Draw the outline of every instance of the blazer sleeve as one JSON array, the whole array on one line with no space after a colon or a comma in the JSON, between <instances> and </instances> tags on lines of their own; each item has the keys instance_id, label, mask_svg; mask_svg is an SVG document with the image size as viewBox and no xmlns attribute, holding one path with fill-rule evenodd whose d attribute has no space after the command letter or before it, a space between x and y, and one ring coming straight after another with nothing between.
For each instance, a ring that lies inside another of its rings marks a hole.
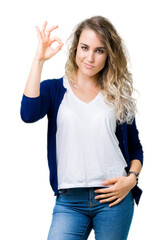
<instances>
[{"instance_id":1,"label":"blazer sleeve","mask_svg":"<svg viewBox=\"0 0 164 240\"><path fill-rule=\"evenodd\" d=\"M40 95L37 97L29 97L24 94L23 95L21 103L20 113L21 117L22 120L27 123L32 123L37 121L42 118L48 113L50 106L51 101L50 90L50 81L52 80L45 80L40 83Z\"/></svg>"},{"instance_id":2,"label":"blazer sleeve","mask_svg":"<svg viewBox=\"0 0 164 240\"><path fill-rule=\"evenodd\" d=\"M139 132L136 125L136 122L135 117L132 123L133 124L127 124L127 130L128 144L128 148L130 161L136 159L138 159L141 163L143 166L143 148L141 142L139 138Z\"/></svg>"}]
</instances>

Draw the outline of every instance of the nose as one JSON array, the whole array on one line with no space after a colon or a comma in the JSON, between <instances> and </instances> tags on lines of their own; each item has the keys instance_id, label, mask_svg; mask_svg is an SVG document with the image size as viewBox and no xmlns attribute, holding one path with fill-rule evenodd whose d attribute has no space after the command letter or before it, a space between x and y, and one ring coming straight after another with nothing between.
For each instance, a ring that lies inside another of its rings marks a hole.
<instances>
[{"instance_id":1,"label":"nose","mask_svg":"<svg viewBox=\"0 0 164 240\"><path fill-rule=\"evenodd\" d=\"M87 58L88 62L94 62L94 52L93 51L89 51L88 54Z\"/></svg>"}]
</instances>

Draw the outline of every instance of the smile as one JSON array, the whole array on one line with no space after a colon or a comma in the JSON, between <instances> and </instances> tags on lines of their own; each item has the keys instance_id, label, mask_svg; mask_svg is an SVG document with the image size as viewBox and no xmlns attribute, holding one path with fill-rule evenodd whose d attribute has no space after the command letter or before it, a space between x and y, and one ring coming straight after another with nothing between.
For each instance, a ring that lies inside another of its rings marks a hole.
<instances>
[{"instance_id":1,"label":"smile","mask_svg":"<svg viewBox=\"0 0 164 240\"><path fill-rule=\"evenodd\" d=\"M84 62L84 64L88 69L92 69L94 66L88 64Z\"/></svg>"}]
</instances>

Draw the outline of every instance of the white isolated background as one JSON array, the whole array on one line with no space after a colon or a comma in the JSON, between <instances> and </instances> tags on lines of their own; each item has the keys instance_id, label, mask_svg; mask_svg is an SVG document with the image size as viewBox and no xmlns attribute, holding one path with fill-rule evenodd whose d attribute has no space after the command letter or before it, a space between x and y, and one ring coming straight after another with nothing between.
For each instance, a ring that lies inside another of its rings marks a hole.
<instances>
[{"instance_id":1,"label":"white isolated background","mask_svg":"<svg viewBox=\"0 0 164 240\"><path fill-rule=\"evenodd\" d=\"M58 24L59 28L51 34L60 37L65 44L61 52L45 63L42 75L42 80L50 78L57 78L64 75L64 67L67 56L66 40L76 24L88 17L95 15L102 15L108 18L114 25L126 44L131 58L131 65L130 69L133 74L134 86L140 93L138 100L138 107L137 124L144 150L144 166L140 178L140 187L144 190L139 206L135 208L135 212L128 240L163 239L163 224L161 220L163 215L163 143L163 91L163 67L164 45L163 22L164 22L162 1L140 0L135 1L127 0L89 0L78 1L74 0L64 1L47 0L23 1L19 0L11 1L6 0L0 3L0 75L0 110L1 114L0 135L1 140L0 163L0 239L7 240L11 239L24 240L46 240L51 222L51 214L56 201L49 183L49 173L47 161L47 117L33 124L25 124L20 117L20 106L23 92L37 45L36 24L41 28L46 19L48 23L48 27ZM89 240L95 239L93 230L90 235Z\"/></svg>"}]
</instances>

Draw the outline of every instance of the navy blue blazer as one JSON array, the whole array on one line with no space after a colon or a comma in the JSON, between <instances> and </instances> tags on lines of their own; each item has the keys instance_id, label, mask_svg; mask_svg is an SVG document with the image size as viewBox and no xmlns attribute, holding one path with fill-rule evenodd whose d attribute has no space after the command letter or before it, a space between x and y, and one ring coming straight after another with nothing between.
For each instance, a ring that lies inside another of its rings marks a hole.
<instances>
[{"instance_id":1,"label":"navy blue blazer","mask_svg":"<svg viewBox=\"0 0 164 240\"><path fill-rule=\"evenodd\" d=\"M40 83L40 95L37 97L28 97L23 94L21 103L20 114L23 121L27 123L32 123L37 121L41 119L47 114L48 122L47 147L47 153L48 163L50 174L50 183L53 190L55 197L58 193L57 169L56 160L56 141L57 119L57 115L60 104L62 100L67 89L63 85L63 78L58 79L51 79L45 80ZM139 137L139 133L136 124L135 117L132 124L122 123L124 124L117 124L116 133L119 142L119 146L126 161L128 166L127 166L126 170L128 173L130 166L130 161L134 159L138 159L143 166L143 151L141 143ZM142 193L142 190L136 185L132 190L133 196L135 200L136 204L138 204Z\"/></svg>"}]
</instances>

